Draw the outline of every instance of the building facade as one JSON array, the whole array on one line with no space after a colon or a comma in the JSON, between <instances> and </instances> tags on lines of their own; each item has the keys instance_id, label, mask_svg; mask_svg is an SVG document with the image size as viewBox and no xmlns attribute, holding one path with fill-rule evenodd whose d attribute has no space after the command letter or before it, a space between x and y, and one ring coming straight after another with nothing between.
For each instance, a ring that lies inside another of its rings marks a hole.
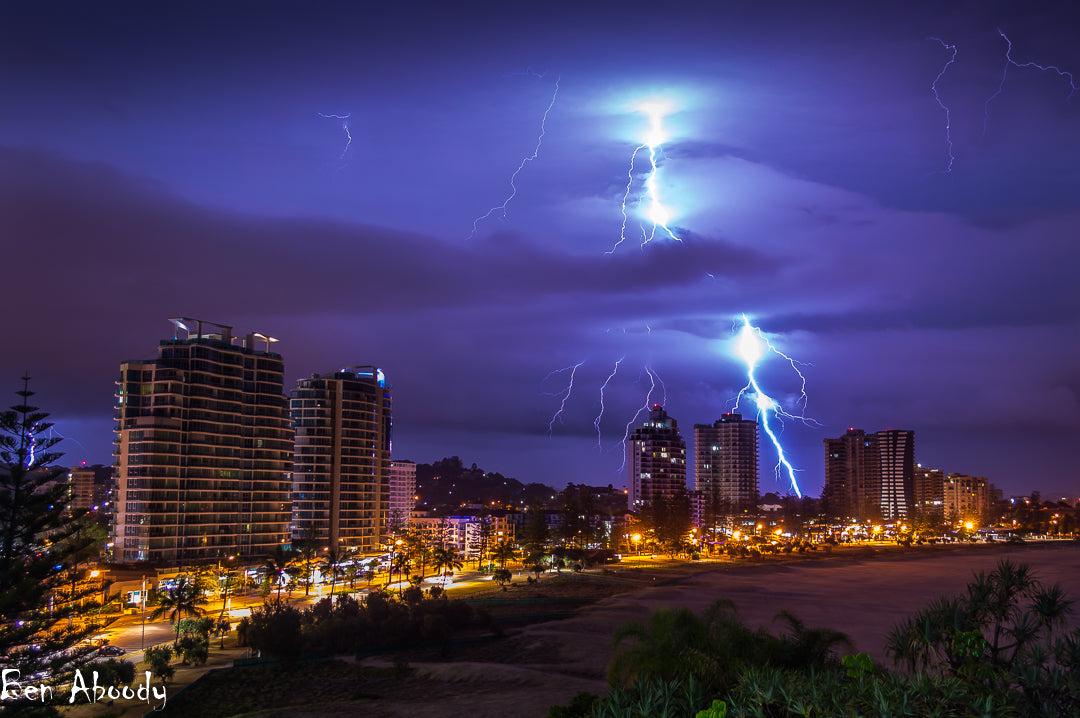
<instances>
[{"instance_id":1,"label":"building facade","mask_svg":"<svg viewBox=\"0 0 1080 718\"><path fill-rule=\"evenodd\" d=\"M630 474L628 482L628 505L631 510L636 510L648 505L660 497L669 498L686 491L686 447L678 429L677 421L669 416L659 404L654 404L645 423L634 430L630 437L627 445Z\"/></svg>"},{"instance_id":2,"label":"building facade","mask_svg":"<svg viewBox=\"0 0 1080 718\"><path fill-rule=\"evenodd\" d=\"M986 478L950 473L943 482L943 501L944 519L951 523L963 523L972 522L977 526L989 518L992 487Z\"/></svg>"},{"instance_id":3,"label":"building facade","mask_svg":"<svg viewBox=\"0 0 1080 718\"><path fill-rule=\"evenodd\" d=\"M515 522L512 515L504 513L496 514L448 516L437 517L425 516L412 518L412 525L430 544L454 549L458 557L464 561L477 561L488 555L501 544L513 544L515 540Z\"/></svg>"},{"instance_id":4,"label":"building facade","mask_svg":"<svg viewBox=\"0 0 1080 718\"><path fill-rule=\"evenodd\" d=\"M95 506L94 496L95 470L84 466L71 468L68 475L69 486L70 508L75 511L82 511L89 510Z\"/></svg>"},{"instance_id":5,"label":"building facade","mask_svg":"<svg viewBox=\"0 0 1080 718\"><path fill-rule=\"evenodd\" d=\"M331 373L300 380L289 401L295 436L292 472L292 540L312 541L318 546L357 550L372 554L378 552L385 536L390 497L391 392L382 371L375 367L350 367Z\"/></svg>"},{"instance_id":6,"label":"building facade","mask_svg":"<svg viewBox=\"0 0 1080 718\"><path fill-rule=\"evenodd\" d=\"M391 533L396 529L407 525L415 505L416 489L416 466L415 462L404 460L393 460L391 464L389 486L390 497L387 524Z\"/></svg>"},{"instance_id":7,"label":"building facade","mask_svg":"<svg viewBox=\"0 0 1080 718\"><path fill-rule=\"evenodd\" d=\"M891 521L905 518L913 504L913 488L915 471L914 452L914 432L909 430L886 430L876 432L881 485L881 504L882 520Z\"/></svg>"},{"instance_id":8,"label":"building facade","mask_svg":"<svg viewBox=\"0 0 1080 718\"><path fill-rule=\"evenodd\" d=\"M758 425L756 421L743 419L739 413L724 414L713 424L695 424L694 430L695 488L700 494L702 520L708 521L712 517L753 513L756 509L758 497Z\"/></svg>"},{"instance_id":9,"label":"building facade","mask_svg":"<svg viewBox=\"0 0 1080 718\"><path fill-rule=\"evenodd\" d=\"M945 475L943 470L926 468L920 465L916 465L914 473L913 490L913 509L911 516L933 523L943 522L945 516L944 507L944 489Z\"/></svg>"},{"instance_id":10,"label":"building facade","mask_svg":"<svg viewBox=\"0 0 1080 718\"><path fill-rule=\"evenodd\" d=\"M822 494L827 515L833 518L861 521L890 521L906 517L914 503L913 492L915 477L914 450L914 432L906 430L886 430L868 434L859 429L850 428L842 437L824 440L825 450L825 484Z\"/></svg>"},{"instance_id":11,"label":"building facade","mask_svg":"<svg viewBox=\"0 0 1080 718\"><path fill-rule=\"evenodd\" d=\"M122 563L149 561L175 565L230 556L257 558L266 555L287 538L290 518L288 472L291 466L292 435L283 388L284 366L281 356L268 350L275 339L261 334L233 337L231 327L200 320L174 318L174 338L160 342L157 359L121 363L116 399L114 559Z\"/></svg>"},{"instance_id":12,"label":"building facade","mask_svg":"<svg viewBox=\"0 0 1080 718\"><path fill-rule=\"evenodd\" d=\"M835 519L862 521L876 521L881 519L880 502L880 464L878 460L876 438L860 429L849 428L843 436L835 439L825 439L825 483L822 494L825 511L828 516Z\"/></svg>"}]
</instances>

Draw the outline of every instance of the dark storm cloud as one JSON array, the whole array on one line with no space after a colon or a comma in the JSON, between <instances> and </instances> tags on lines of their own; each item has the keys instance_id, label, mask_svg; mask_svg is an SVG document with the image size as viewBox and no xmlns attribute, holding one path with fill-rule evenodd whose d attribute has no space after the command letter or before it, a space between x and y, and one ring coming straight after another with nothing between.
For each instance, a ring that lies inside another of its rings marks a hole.
<instances>
[{"instance_id":1,"label":"dark storm cloud","mask_svg":"<svg viewBox=\"0 0 1080 718\"><path fill-rule=\"evenodd\" d=\"M271 314L281 316L341 312L357 318L449 307L465 312L492 306L571 303L570 296L629 295L637 296L700 282L706 267L718 276L762 276L774 271L776 262L750 250L690 235L682 246L655 245L614 255L569 255L539 246L508 233L453 245L405 232L307 219L269 220L202 208L173 197L161 184L133 179L104 166L68 162L32 151L0 149L0 222L5 228L10 287L19 292L32 292L46 276L50 285L68 289L43 295L34 311L7 316L8 331L33 333L46 315L57 339L34 343L16 360L35 365L66 359L53 353L61 337L79 335L88 321L149 320L180 314L202 316ZM119 359L102 346L96 364L114 365ZM75 302L67 292L82 286ZM581 320L591 311L583 307L576 315Z\"/></svg>"},{"instance_id":2,"label":"dark storm cloud","mask_svg":"<svg viewBox=\"0 0 1080 718\"><path fill-rule=\"evenodd\" d=\"M148 291L160 296L181 289L197 275L207 303L231 303L242 311L253 304L279 312L322 310L352 300L350 311L369 312L452 304L467 305L523 297L528 303L538 296L568 292L595 293L646 291L698 281L704 271L724 276L751 276L771 273L778 263L755 251L688 233L683 244L657 243L611 256L571 255L544 248L513 234L497 234L456 245L405 232L300 218L267 220L198 207L170 196L162 185L134 180L104 166L75 164L23 150L0 149L0 207L12 244L12 264L45 268L64 253L69 261L53 263L50 273L56 281L72 280L83 274L108 274L119 291ZM260 291L252 292L236 280L245 275L258 279ZM400 283L407 278L412 283L406 292Z\"/></svg>"}]
</instances>

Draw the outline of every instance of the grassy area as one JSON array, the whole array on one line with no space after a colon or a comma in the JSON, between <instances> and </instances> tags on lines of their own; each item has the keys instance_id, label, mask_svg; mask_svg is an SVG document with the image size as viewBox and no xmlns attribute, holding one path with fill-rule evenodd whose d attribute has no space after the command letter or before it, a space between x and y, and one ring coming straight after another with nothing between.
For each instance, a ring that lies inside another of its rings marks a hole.
<instances>
[{"instance_id":1,"label":"grassy area","mask_svg":"<svg viewBox=\"0 0 1080 718\"><path fill-rule=\"evenodd\" d=\"M226 668L205 675L194 688L169 701L167 708L172 714L205 718L221 718L261 710L294 706L307 706L330 702L372 700L399 691L403 677L393 670L366 669L351 663L331 660L273 667Z\"/></svg>"}]
</instances>

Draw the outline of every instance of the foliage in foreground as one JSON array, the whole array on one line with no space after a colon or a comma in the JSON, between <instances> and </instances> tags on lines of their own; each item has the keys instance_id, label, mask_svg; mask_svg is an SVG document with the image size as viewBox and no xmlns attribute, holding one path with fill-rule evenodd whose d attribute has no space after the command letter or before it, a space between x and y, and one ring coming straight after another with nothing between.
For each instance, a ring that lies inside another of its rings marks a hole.
<instances>
[{"instance_id":1,"label":"foliage in foreground","mask_svg":"<svg viewBox=\"0 0 1080 718\"><path fill-rule=\"evenodd\" d=\"M387 646L426 640L446 642L453 633L477 623L479 618L473 608L462 601L440 598L399 601L382 592L373 592L363 603L349 596L338 596L333 602L327 597L305 611L281 602L269 602L254 611L242 631L252 647L269 656L288 658L308 653L340 654L371 646Z\"/></svg>"},{"instance_id":2,"label":"foliage in foreground","mask_svg":"<svg viewBox=\"0 0 1080 718\"><path fill-rule=\"evenodd\" d=\"M979 572L962 595L937 599L912 617L894 626L887 636L887 650L911 671L919 670L950 675L983 694L1006 696L1022 716L1080 716L1080 629L1067 632L1064 622L1073 605L1059 585L1047 585L1037 580L1029 567L1003 559L989 575Z\"/></svg>"},{"instance_id":3,"label":"foliage in foreground","mask_svg":"<svg viewBox=\"0 0 1080 718\"><path fill-rule=\"evenodd\" d=\"M832 665L838 662L837 649L852 645L845 634L828 629L811 629L791 613L784 611L776 617L786 625L786 632L775 635L764 628L752 630L739 619L731 600L715 601L700 617L687 609L660 609L654 612L647 623L632 621L618 627L613 638L616 652L609 667L608 677L611 684L626 686L639 679L673 681L691 678L707 692L721 693L733 687L742 671L752 666L773 666L781 668L802 669Z\"/></svg>"},{"instance_id":4,"label":"foliage in foreground","mask_svg":"<svg viewBox=\"0 0 1080 718\"><path fill-rule=\"evenodd\" d=\"M24 388L18 392L20 403L0 413L0 655L4 656L4 668L23 681L68 683L75 670L89 662L96 648L83 641L99 629L92 612L98 608L96 587L87 581L87 560L98 552L102 531L83 513L67 511L68 488L62 467L53 466L62 454L52 450L60 439L51 435L48 414L29 404L34 392L29 390L29 377L24 377ZM52 706L21 702L4 706L5 715L53 715ZM61 702L55 691L52 702Z\"/></svg>"},{"instance_id":5,"label":"foliage in foreground","mask_svg":"<svg viewBox=\"0 0 1080 718\"><path fill-rule=\"evenodd\" d=\"M843 634L821 629L809 630L791 614L781 613L790 633L775 637L763 629L752 631L736 619L730 603L715 603L701 618L684 609L655 611L647 623L631 622L615 631L616 654L608 672L612 687L605 696L578 695L568 706L554 706L548 718L696 718L723 706L729 718L790 718L816 716L913 716L939 718L1055 718L1080 715L1080 630L1065 632L1063 623L1072 603L1058 586L1047 586L1035 579L1029 568L1003 560L989 576L979 572L960 597L938 599L909 619L894 626L887 637L888 649L909 672L895 674L874 665L867 654L848 655L839 663L833 659L835 647L843 644Z\"/></svg>"}]
</instances>

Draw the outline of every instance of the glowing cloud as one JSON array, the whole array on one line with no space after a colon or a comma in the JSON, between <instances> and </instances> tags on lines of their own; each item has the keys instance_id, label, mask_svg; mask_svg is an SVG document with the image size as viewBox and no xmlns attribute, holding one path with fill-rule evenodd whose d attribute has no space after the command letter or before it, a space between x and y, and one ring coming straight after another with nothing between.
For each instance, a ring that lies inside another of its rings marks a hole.
<instances>
[{"instance_id":1,"label":"glowing cloud","mask_svg":"<svg viewBox=\"0 0 1080 718\"><path fill-rule=\"evenodd\" d=\"M674 103L668 99L652 99L633 104L630 109L644 115L648 120L648 127L640 139L641 143L632 152L627 176L628 180L621 205L623 219L618 242L606 253L610 254L626 240L626 229L629 221L628 206L634 182L635 167L639 154L647 150L650 165L645 174L642 195L636 201L639 207L639 214L645 221L641 224L642 238L641 247L654 239L658 228L662 229L672 240L682 241L669 226L672 212L661 201L657 178L659 170L658 155L662 154L662 144L668 139L663 122L664 118L674 110Z\"/></svg>"}]
</instances>

